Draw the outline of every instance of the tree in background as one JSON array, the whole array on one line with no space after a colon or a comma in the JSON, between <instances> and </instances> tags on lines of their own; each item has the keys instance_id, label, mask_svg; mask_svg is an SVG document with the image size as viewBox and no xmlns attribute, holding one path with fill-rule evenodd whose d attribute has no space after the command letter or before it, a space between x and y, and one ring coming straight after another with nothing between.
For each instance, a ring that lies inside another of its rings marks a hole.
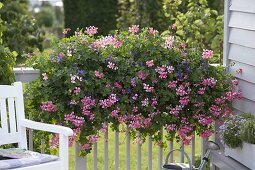
<instances>
[{"instance_id":1,"label":"tree in background","mask_svg":"<svg viewBox=\"0 0 255 170\"><path fill-rule=\"evenodd\" d=\"M140 25L140 27L152 27L160 31L163 31L167 29L169 25L168 19L166 17L164 13L163 6L163 0L120 0L119 3L119 15L117 20L118 22L117 26L119 29L123 29L127 28L132 25Z\"/></svg>"},{"instance_id":2,"label":"tree in background","mask_svg":"<svg viewBox=\"0 0 255 170\"><path fill-rule=\"evenodd\" d=\"M37 47L40 50L42 50L43 34L41 30L39 28L37 23L35 19L34 19L29 15L28 8L28 4L27 0L1 0L1 1L4 5L0 12L1 16L2 14L3 24L4 24L6 29L2 31L4 31L3 39L4 45L9 47L11 49L10 50L18 52L18 53L17 63L23 62L24 58L20 57L25 53L30 53L34 51Z\"/></svg>"},{"instance_id":3,"label":"tree in background","mask_svg":"<svg viewBox=\"0 0 255 170\"><path fill-rule=\"evenodd\" d=\"M176 32L177 35L183 39L191 46L201 49L211 49L214 51L216 62L220 62L222 57L223 43L223 15L220 15L223 13L222 4L219 0L213 2L212 0L174 0L168 1L170 0L164 0L164 4L165 14L169 19L169 20L173 26L170 32Z\"/></svg>"},{"instance_id":4,"label":"tree in background","mask_svg":"<svg viewBox=\"0 0 255 170\"><path fill-rule=\"evenodd\" d=\"M2 38L3 32L6 28L4 27L3 22L1 18L1 13L0 15L0 69L0 84L10 84L15 81L14 80L13 65L14 67L15 63L16 52L11 52L7 46L6 48L3 44L3 42ZM2 8L2 4L0 1L0 9Z\"/></svg>"},{"instance_id":5,"label":"tree in background","mask_svg":"<svg viewBox=\"0 0 255 170\"><path fill-rule=\"evenodd\" d=\"M37 13L34 14L35 18L37 21L39 26L42 27L52 27L54 22L54 11L52 5L48 2L42 2L42 6L41 4L40 9Z\"/></svg>"},{"instance_id":6,"label":"tree in background","mask_svg":"<svg viewBox=\"0 0 255 170\"><path fill-rule=\"evenodd\" d=\"M116 29L116 19L118 0L63 0L64 5L65 23L65 28L71 28L72 32L72 33L78 28L82 29L91 25L93 25L97 27L99 27L99 34L107 35L109 32Z\"/></svg>"}]
</instances>

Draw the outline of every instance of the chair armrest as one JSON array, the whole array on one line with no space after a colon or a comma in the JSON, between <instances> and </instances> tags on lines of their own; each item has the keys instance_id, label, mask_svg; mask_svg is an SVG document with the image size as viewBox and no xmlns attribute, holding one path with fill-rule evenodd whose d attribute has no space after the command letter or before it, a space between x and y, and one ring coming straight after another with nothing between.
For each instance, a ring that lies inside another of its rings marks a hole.
<instances>
[{"instance_id":1,"label":"chair armrest","mask_svg":"<svg viewBox=\"0 0 255 170\"><path fill-rule=\"evenodd\" d=\"M58 125L49 124L38 122L36 122L31 120L25 119L23 119L19 121L20 125L21 126L37 130L47 131L50 132L64 135L65 136L72 136L73 134L73 130L67 127L62 126Z\"/></svg>"}]
</instances>

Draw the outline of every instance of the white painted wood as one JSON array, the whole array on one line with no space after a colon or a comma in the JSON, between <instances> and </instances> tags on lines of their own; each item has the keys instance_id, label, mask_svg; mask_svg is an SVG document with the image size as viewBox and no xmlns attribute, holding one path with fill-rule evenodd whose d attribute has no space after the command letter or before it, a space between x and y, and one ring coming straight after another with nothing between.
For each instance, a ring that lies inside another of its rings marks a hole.
<instances>
[{"instance_id":1,"label":"white painted wood","mask_svg":"<svg viewBox=\"0 0 255 170\"><path fill-rule=\"evenodd\" d=\"M21 168L17 168L13 170L59 170L59 169L61 166L61 161L53 161L51 162L38 165L30 166Z\"/></svg>"},{"instance_id":2,"label":"white painted wood","mask_svg":"<svg viewBox=\"0 0 255 170\"><path fill-rule=\"evenodd\" d=\"M0 92L1 96L0 94L0 99L15 97L17 96L17 92L14 86L0 85Z\"/></svg>"},{"instance_id":3,"label":"white painted wood","mask_svg":"<svg viewBox=\"0 0 255 170\"><path fill-rule=\"evenodd\" d=\"M192 165L195 165L195 134L193 138L192 137L191 146L191 159Z\"/></svg>"},{"instance_id":4,"label":"white painted wood","mask_svg":"<svg viewBox=\"0 0 255 170\"><path fill-rule=\"evenodd\" d=\"M68 148L69 149L68 143L69 139L68 141L68 136L66 136L63 134L59 134L59 157L61 161L61 169L66 170L70 169L69 168L69 152Z\"/></svg>"},{"instance_id":5,"label":"white painted wood","mask_svg":"<svg viewBox=\"0 0 255 170\"><path fill-rule=\"evenodd\" d=\"M228 40L229 34L229 29L228 25L230 17L229 7L230 5L230 0L225 0L224 11L224 36L223 47L224 45L223 52L223 66L228 66L229 64L228 60L229 44Z\"/></svg>"},{"instance_id":6,"label":"white painted wood","mask_svg":"<svg viewBox=\"0 0 255 170\"><path fill-rule=\"evenodd\" d=\"M242 95L243 97L248 99L252 101L255 101L255 94L254 96L255 92L255 88L254 84L251 83L246 81L240 80L239 81L238 86L239 86L242 92Z\"/></svg>"},{"instance_id":7,"label":"white painted wood","mask_svg":"<svg viewBox=\"0 0 255 170\"><path fill-rule=\"evenodd\" d=\"M7 116L6 99L0 99L0 106L1 120L1 124L2 132L7 133L8 131L8 127Z\"/></svg>"},{"instance_id":8,"label":"white painted wood","mask_svg":"<svg viewBox=\"0 0 255 170\"><path fill-rule=\"evenodd\" d=\"M130 137L129 128L127 125L126 138L126 170L130 170Z\"/></svg>"},{"instance_id":9,"label":"white painted wood","mask_svg":"<svg viewBox=\"0 0 255 170\"><path fill-rule=\"evenodd\" d=\"M137 143L137 170L141 170L141 145L139 141ZM138 132L138 137L140 141L141 134L140 136L140 132Z\"/></svg>"},{"instance_id":10,"label":"white painted wood","mask_svg":"<svg viewBox=\"0 0 255 170\"><path fill-rule=\"evenodd\" d=\"M119 132L117 131L115 131L115 156L114 161L115 159L114 163L115 161L115 170L118 170L119 168Z\"/></svg>"},{"instance_id":11,"label":"white painted wood","mask_svg":"<svg viewBox=\"0 0 255 170\"><path fill-rule=\"evenodd\" d=\"M14 68L13 71L15 75L15 80L18 81L25 82L29 82L37 79L40 75L40 70L31 68L29 67L23 67L21 68Z\"/></svg>"},{"instance_id":12,"label":"white painted wood","mask_svg":"<svg viewBox=\"0 0 255 170\"><path fill-rule=\"evenodd\" d=\"M32 151L34 150L33 145L33 131L34 130L30 129L28 131L28 138L29 136L28 143L28 149Z\"/></svg>"},{"instance_id":13,"label":"white painted wood","mask_svg":"<svg viewBox=\"0 0 255 170\"><path fill-rule=\"evenodd\" d=\"M250 13L240 12L233 11L232 10L230 19L229 23L229 27L232 27L244 29L251 30L255 31L255 12L254 14Z\"/></svg>"},{"instance_id":14,"label":"white painted wood","mask_svg":"<svg viewBox=\"0 0 255 170\"><path fill-rule=\"evenodd\" d=\"M79 156L79 152L81 148L81 146L77 141L75 144L75 170L87 170L87 159L86 155L85 157L81 157Z\"/></svg>"},{"instance_id":15,"label":"white painted wood","mask_svg":"<svg viewBox=\"0 0 255 170\"><path fill-rule=\"evenodd\" d=\"M237 28L230 28L229 38L229 42L235 44L247 47L254 48L255 50L255 41L254 43L255 35L255 31L246 30Z\"/></svg>"},{"instance_id":16,"label":"white painted wood","mask_svg":"<svg viewBox=\"0 0 255 170\"><path fill-rule=\"evenodd\" d=\"M45 152L45 139L41 139L41 153L44 154Z\"/></svg>"},{"instance_id":17,"label":"white painted wood","mask_svg":"<svg viewBox=\"0 0 255 170\"><path fill-rule=\"evenodd\" d=\"M200 140L201 138L201 162L202 160L202 159L206 152L206 143L207 139L201 137Z\"/></svg>"},{"instance_id":18,"label":"white painted wood","mask_svg":"<svg viewBox=\"0 0 255 170\"><path fill-rule=\"evenodd\" d=\"M18 132L10 133L2 132L1 131L0 136L1 141L0 139L0 145L15 143L17 143L20 139L19 140L20 133Z\"/></svg>"},{"instance_id":19,"label":"white painted wood","mask_svg":"<svg viewBox=\"0 0 255 170\"><path fill-rule=\"evenodd\" d=\"M223 151L216 151L216 150L211 152L211 157L214 158L209 160L212 161L213 164L217 166L217 169L222 170L249 170L248 168L241 164L231 158L225 156Z\"/></svg>"},{"instance_id":20,"label":"white painted wood","mask_svg":"<svg viewBox=\"0 0 255 170\"><path fill-rule=\"evenodd\" d=\"M10 128L9 126L10 132L15 132L17 131L16 124L16 117L14 105L14 98L8 98L8 108L9 118L9 122Z\"/></svg>"},{"instance_id":21,"label":"white painted wood","mask_svg":"<svg viewBox=\"0 0 255 170\"><path fill-rule=\"evenodd\" d=\"M158 146L158 169L161 169L163 165L162 163L163 161L163 150L162 146ZM161 129L160 132L161 136L161 140L163 140L163 129Z\"/></svg>"},{"instance_id":22,"label":"white painted wood","mask_svg":"<svg viewBox=\"0 0 255 170\"><path fill-rule=\"evenodd\" d=\"M230 10L235 11L241 11L251 13L255 13L255 9L254 0L231 0L231 3Z\"/></svg>"},{"instance_id":23,"label":"white painted wood","mask_svg":"<svg viewBox=\"0 0 255 170\"><path fill-rule=\"evenodd\" d=\"M47 130L55 133L59 133L59 141L60 145L59 150L59 161L55 161L34 166L21 168L16 169L23 170L28 170L32 169L41 170L45 169L50 170L57 170L55 169L64 170L68 170L68 136L73 135L73 131L70 128L36 122L29 120L25 119L24 106L23 92L22 87L22 82L16 82L13 86L1 85L0 88L0 92L1 118L1 123L8 122L3 120L7 120L6 103L5 97L8 101L8 112L10 113L9 117L10 123L11 129L10 127L10 132L6 131L3 131L3 126L6 128L9 124L2 125L0 136L0 145L10 143L18 143L19 147L23 149L27 149L26 128L34 129L39 130ZM16 112L17 129L16 129L15 114L15 110ZM14 99L15 101L15 108L14 105ZM11 90L9 94L8 90Z\"/></svg>"},{"instance_id":24,"label":"white painted wood","mask_svg":"<svg viewBox=\"0 0 255 170\"><path fill-rule=\"evenodd\" d=\"M230 63L234 63L229 69L229 73L230 73L239 79L244 80L251 83L255 84L255 66L253 66L242 63L235 61L230 60ZM240 74L240 70L241 68L242 72Z\"/></svg>"},{"instance_id":25,"label":"white painted wood","mask_svg":"<svg viewBox=\"0 0 255 170\"><path fill-rule=\"evenodd\" d=\"M169 141L169 152L170 152L174 149L174 145L173 141ZM171 154L169 159L170 163L173 163L173 154Z\"/></svg>"},{"instance_id":26,"label":"white painted wood","mask_svg":"<svg viewBox=\"0 0 255 170\"><path fill-rule=\"evenodd\" d=\"M252 48L250 48L234 44L230 44L229 53L229 59L237 61L243 63L253 66L255 66L255 50Z\"/></svg>"},{"instance_id":27,"label":"white painted wood","mask_svg":"<svg viewBox=\"0 0 255 170\"><path fill-rule=\"evenodd\" d=\"M98 170L97 165L97 143L94 143L93 148L93 168L94 170Z\"/></svg>"},{"instance_id":28,"label":"white painted wood","mask_svg":"<svg viewBox=\"0 0 255 170\"><path fill-rule=\"evenodd\" d=\"M107 128L105 133L104 134L104 170L108 170L108 128Z\"/></svg>"},{"instance_id":29,"label":"white painted wood","mask_svg":"<svg viewBox=\"0 0 255 170\"><path fill-rule=\"evenodd\" d=\"M59 125L46 124L46 123L37 122L30 120L24 119L19 121L21 126L33 129L44 131L55 133L62 134L66 136L70 136L74 133L73 132L70 128L61 126Z\"/></svg>"},{"instance_id":30,"label":"white painted wood","mask_svg":"<svg viewBox=\"0 0 255 170\"><path fill-rule=\"evenodd\" d=\"M184 154L185 153L181 152L179 154L180 163L184 163ZM183 151L185 151L184 145L183 142L180 142L181 148L182 146Z\"/></svg>"},{"instance_id":31,"label":"white painted wood","mask_svg":"<svg viewBox=\"0 0 255 170\"><path fill-rule=\"evenodd\" d=\"M245 98L241 99L243 100L234 101L233 103L233 107L237 109L238 110L245 112L249 112L255 114L255 106L254 101L249 100Z\"/></svg>"},{"instance_id":32,"label":"white painted wood","mask_svg":"<svg viewBox=\"0 0 255 170\"><path fill-rule=\"evenodd\" d=\"M152 170L152 138L150 135L148 138L148 170Z\"/></svg>"}]
</instances>

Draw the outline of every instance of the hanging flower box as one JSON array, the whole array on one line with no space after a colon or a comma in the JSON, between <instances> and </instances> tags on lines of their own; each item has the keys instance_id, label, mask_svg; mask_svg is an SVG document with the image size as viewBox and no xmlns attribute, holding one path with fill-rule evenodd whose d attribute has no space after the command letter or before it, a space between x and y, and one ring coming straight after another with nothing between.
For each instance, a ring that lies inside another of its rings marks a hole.
<instances>
[{"instance_id":1,"label":"hanging flower box","mask_svg":"<svg viewBox=\"0 0 255 170\"><path fill-rule=\"evenodd\" d=\"M233 148L226 147L225 150L225 155L230 157L241 163L251 169L255 169L255 145L249 143L243 142L243 147Z\"/></svg>"}]
</instances>

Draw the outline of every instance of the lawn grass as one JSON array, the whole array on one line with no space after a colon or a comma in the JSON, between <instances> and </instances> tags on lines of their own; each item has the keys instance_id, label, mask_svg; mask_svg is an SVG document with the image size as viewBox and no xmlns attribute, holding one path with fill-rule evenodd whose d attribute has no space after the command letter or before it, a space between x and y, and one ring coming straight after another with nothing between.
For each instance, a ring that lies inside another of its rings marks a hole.
<instances>
[{"instance_id":1,"label":"lawn grass","mask_svg":"<svg viewBox=\"0 0 255 170\"><path fill-rule=\"evenodd\" d=\"M119 170L125 170L126 164L126 142L125 144L126 138L125 133L120 133L119 138ZM109 170L114 169L114 132L110 130L109 129L108 136L109 137L108 144L109 156L108 162L108 166ZM103 170L104 164L104 145L103 134L98 143L98 153L97 151L98 157L97 159L98 163L98 168L99 170ZM136 158L137 160L137 144L133 144L131 140L130 149L130 158L131 156L130 164L130 168L131 170L135 170L137 165ZM148 141L146 141L146 142L142 144L142 156L141 160L142 164L142 170L147 170L148 168ZM157 146L153 144L152 151L152 165L154 170L158 169L158 146ZM70 156L69 160L70 164L70 170L75 170L74 152L75 148L74 147L70 149ZM93 152L87 155L87 168L88 170L92 170L93 168ZM196 152L195 152L197 157L201 155L200 138L196 136L195 144L196 148ZM163 149L163 160L164 162L165 158L169 151L169 148L165 148L167 149ZM175 153L174 156L174 160L175 162L179 162L179 153ZM190 146L186 146L185 151L190 155L191 151ZM174 148L180 148L179 144L175 142L174 144Z\"/></svg>"}]
</instances>

